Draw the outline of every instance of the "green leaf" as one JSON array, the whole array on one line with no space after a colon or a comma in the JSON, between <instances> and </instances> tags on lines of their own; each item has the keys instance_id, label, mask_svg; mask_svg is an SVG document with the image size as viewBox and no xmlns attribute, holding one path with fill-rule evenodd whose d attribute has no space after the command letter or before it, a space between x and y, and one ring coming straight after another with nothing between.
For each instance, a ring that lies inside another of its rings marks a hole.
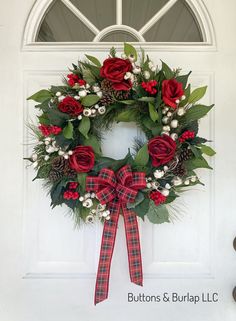
<instances>
[{"instance_id":1,"label":"green leaf","mask_svg":"<svg viewBox=\"0 0 236 321\"><path fill-rule=\"evenodd\" d=\"M113 47L111 48L109 54L110 52L111 57L115 58L116 56L116 49Z\"/></svg>"},{"instance_id":2,"label":"green leaf","mask_svg":"<svg viewBox=\"0 0 236 321\"><path fill-rule=\"evenodd\" d=\"M144 217L148 211L149 207L150 200L147 198L146 198L134 208L135 213L136 211L137 216L142 217L140 218L144 219Z\"/></svg>"},{"instance_id":3,"label":"green leaf","mask_svg":"<svg viewBox=\"0 0 236 321\"><path fill-rule=\"evenodd\" d=\"M150 201L150 204L149 209L147 213L147 216L150 222L156 224L161 224L167 222L169 222L169 214L167 209L165 205L162 205L156 206L153 201Z\"/></svg>"},{"instance_id":4,"label":"green leaf","mask_svg":"<svg viewBox=\"0 0 236 321\"><path fill-rule=\"evenodd\" d=\"M156 122L157 121L159 117L154 105L153 104L149 102L149 112L150 118L151 118L153 122Z\"/></svg>"},{"instance_id":5,"label":"green leaf","mask_svg":"<svg viewBox=\"0 0 236 321\"><path fill-rule=\"evenodd\" d=\"M131 56L134 57L135 61L137 60L137 52L135 48L131 45L127 43L124 43L124 52L127 57Z\"/></svg>"},{"instance_id":6,"label":"green leaf","mask_svg":"<svg viewBox=\"0 0 236 321\"><path fill-rule=\"evenodd\" d=\"M169 79L173 78L174 77L174 73L167 64L162 61L162 70L164 73L166 78Z\"/></svg>"},{"instance_id":7,"label":"green leaf","mask_svg":"<svg viewBox=\"0 0 236 321\"><path fill-rule=\"evenodd\" d=\"M135 121L137 116L138 111L135 109L127 109L123 111L118 114L116 118L116 121L121 122L128 122Z\"/></svg>"},{"instance_id":8,"label":"green leaf","mask_svg":"<svg viewBox=\"0 0 236 321\"><path fill-rule=\"evenodd\" d=\"M136 155L134 160L136 164L140 166L144 166L148 163L149 157L148 148L147 144L144 144L140 150L138 151L137 155Z\"/></svg>"},{"instance_id":9,"label":"green leaf","mask_svg":"<svg viewBox=\"0 0 236 321\"><path fill-rule=\"evenodd\" d=\"M190 148L196 158L201 158L202 154L200 149L195 146L191 145L190 144Z\"/></svg>"},{"instance_id":10,"label":"green leaf","mask_svg":"<svg viewBox=\"0 0 236 321\"><path fill-rule=\"evenodd\" d=\"M191 70L188 74L184 75L183 75L176 77L176 80L181 83L182 83L183 89L187 88L186 87L189 76L191 74Z\"/></svg>"},{"instance_id":11,"label":"green leaf","mask_svg":"<svg viewBox=\"0 0 236 321\"><path fill-rule=\"evenodd\" d=\"M127 105L131 105L135 104L136 101L134 100L119 100L119 104L120 103Z\"/></svg>"},{"instance_id":12,"label":"green leaf","mask_svg":"<svg viewBox=\"0 0 236 321\"><path fill-rule=\"evenodd\" d=\"M81 101L82 105L86 107L89 107L94 105L101 99L96 95L88 95L84 97Z\"/></svg>"},{"instance_id":13,"label":"green leaf","mask_svg":"<svg viewBox=\"0 0 236 321\"><path fill-rule=\"evenodd\" d=\"M44 102L46 100L51 98L51 94L50 91L46 90L42 89L44 90L41 90L31 96L26 99L29 100L33 100L40 103Z\"/></svg>"},{"instance_id":14,"label":"green leaf","mask_svg":"<svg viewBox=\"0 0 236 321\"><path fill-rule=\"evenodd\" d=\"M86 186L86 181L87 173L79 173L78 172L77 177L79 183L79 187L82 193L83 192L84 194Z\"/></svg>"},{"instance_id":15,"label":"green leaf","mask_svg":"<svg viewBox=\"0 0 236 321\"><path fill-rule=\"evenodd\" d=\"M179 106L181 107L185 106L188 102L188 100L190 95L191 87L191 86L190 83L184 91L184 95L187 97L183 100L181 100Z\"/></svg>"},{"instance_id":16,"label":"green leaf","mask_svg":"<svg viewBox=\"0 0 236 321\"><path fill-rule=\"evenodd\" d=\"M37 116L38 119L40 124L46 125L50 125L50 122L47 116L47 114L43 113L45 114L40 115L42 116Z\"/></svg>"},{"instance_id":17,"label":"green leaf","mask_svg":"<svg viewBox=\"0 0 236 321\"><path fill-rule=\"evenodd\" d=\"M67 114L60 111L56 109L49 109L47 113L50 123L50 124L60 126L64 125L65 122L70 119L70 116Z\"/></svg>"},{"instance_id":18,"label":"green leaf","mask_svg":"<svg viewBox=\"0 0 236 321\"><path fill-rule=\"evenodd\" d=\"M68 139L72 139L73 137L73 126L71 122L69 120L68 123L66 127L64 127L63 132L64 137Z\"/></svg>"},{"instance_id":19,"label":"green leaf","mask_svg":"<svg viewBox=\"0 0 236 321\"><path fill-rule=\"evenodd\" d=\"M138 193L136 197L134 202L132 203L127 203L127 208L129 209L134 208L144 200L144 194L142 192L138 192Z\"/></svg>"},{"instance_id":20,"label":"green leaf","mask_svg":"<svg viewBox=\"0 0 236 321\"><path fill-rule=\"evenodd\" d=\"M204 96L206 92L207 86L203 86L205 87L201 87L194 90L193 91L190 95L188 100L188 104L189 103L193 104L199 100Z\"/></svg>"},{"instance_id":21,"label":"green leaf","mask_svg":"<svg viewBox=\"0 0 236 321\"><path fill-rule=\"evenodd\" d=\"M193 122L194 121L202 118L203 117L213 108L214 104L209 106L201 105L196 105L191 107L182 118L182 121L185 123Z\"/></svg>"},{"instance_id":22,"label":"green leaf","mask_svg":"<svg viewBox=\"0 0 236 321\"><path fill-rule=\"evenodd\" d=\"M99 67L101 67L101 63L100 62L96 57L85 54L85 55L87 58L89 60L95 65Z\"/></svg>"},{"instance_id":23,"label":"green leaf","mask_svg":"<svg viewBox=\"0 0 236 321\"><path fill-rule=\"evenodd\" d=\"M90 129L90 121L89 117L83 117L78 127L79 132L86 138L88 138L88 133Z\"/></svg>"},{"instance_id":24,"label":"green leaf","mask_svg":"<svg viewBox=\"0 0 236 321\"><path fill-rule=\"evenodd\" d=\"M201 145L201 149L202 153L203 153L209 156L213 156L217 153L209 146L203 145Z\"/></svg>"},{"instance_id":25,"label":"green leaf","mask_svg":"<svg viewBox=\"0 0 236 321\"><path fill-rule=\"evenodd\" d=\"M96 154L101 155L102 151L101 153L101 145L97 138L94 136L89 136L88 138L84 140L84 145L87 146L91 146Z\"/></svg>"},{"instance_id":26,"label":"green leaf","mask_svg":"<svg viewBox=\"0 0 236 321\"><path fill-rule=\"evenodd\" d=\"M151 129L153 136L157 136L160 135L161 132L163 127L161 126L163 125L159 125L155 127L154 127Z\"/></svg>"},{"instance_id":27,"label":"green leaf","mask_svg":"<svg viewBox=\"0 0 236 321\"><path fill-rule=\"evenodd\" d=\"M200 158L195 158L191 160L185 162L186 168L189 170L193 170L199 168L213 169L211 168L213 167L210 167L207 161L202 157Z\"/></svg>"},{"instance_id":28,"label":"green leaf","mask_svg":"<svg viewBox=\"0 0 236 321\"><path fill-rule=\"evenodd\" d=\"M138 99L139 101L148 102L154 102L155 100L155 98L153 97L142 97Z\"/></svg>"}]
</instances>

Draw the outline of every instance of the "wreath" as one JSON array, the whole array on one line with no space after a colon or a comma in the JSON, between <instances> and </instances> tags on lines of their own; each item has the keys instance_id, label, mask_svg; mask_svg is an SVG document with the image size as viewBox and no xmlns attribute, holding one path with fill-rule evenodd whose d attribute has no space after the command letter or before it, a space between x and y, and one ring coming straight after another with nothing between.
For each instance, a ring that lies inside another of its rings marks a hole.
<instances>
[{"instance_id":1,"label":"wreath","mask_svg":"<svg viewBox=\"0 0 236 321\"><path fill-rule=\"evenodd\" d=\"M168 204L173 202L186 187L202 184L195 171L198 167L211 169L203 155L213 156L216 152L207 144L207 139L198 136L198 121L209 112L214 105L208 106L197 103L206 93L206 86L192 90L188 80L190 73L181 76L180 69L172 69L162 61L159 70L141 48L139 56L133 45L125 43L121 58L117 56L115 48L111 48L108 58L102 63L95 57L86 54L87 60L78 62L63 80L64 86L52 86L47 90L41 90L28 98L37 102L38 118L39 126L31 126L37 138L37 143L34 147L32 156L28 158L37 172L35 179L43 179L49 190L52 207L65 204L70 208L77 224L81 220L88 223L94 222L96 218L104 222L104 227L95 294L95 304L107 298L110 266L119 215L123 214L126 234L131 282L142 285L142 267L137 220L137 215L143 219L147 216L153 224L170 222ZM145 135L145 139L134 138L134 144L123 159L115 160L102 154L102 139L116 122L135 122Z\"/></svg>"}]
</instances>

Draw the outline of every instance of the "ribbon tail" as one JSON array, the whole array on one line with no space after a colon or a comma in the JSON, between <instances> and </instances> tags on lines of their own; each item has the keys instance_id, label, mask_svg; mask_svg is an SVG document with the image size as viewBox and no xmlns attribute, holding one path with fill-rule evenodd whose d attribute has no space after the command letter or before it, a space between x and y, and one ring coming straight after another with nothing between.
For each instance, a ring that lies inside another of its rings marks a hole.
<instances>
[{"instance_id":1,"label":"ribbon tail","mask_svg":"<svg viewBox=\"0 0 236 321\"><path fill-rule=\"evenodd\" d=\"M122 207L124 219L126 238L128 255L129 267L130 276L131 282L141 286L143 285L143 277L142 264L141 251L139 233L137 218L136 214L133 210L129 209L124 205Z\"/></svg>"},{"instance_id":2,"label":"ribbon tail","mask_svg":"<svg viewBox=\"0 0 236 321\"><path fill-rule=\"evenodd\" d=\"M111 219L107 221L105 221L104 226L101 245L99 262L98 267L96 282L95 290L94 303L95 305L103 301L108 298L109 283L110 271L111 263L114 247L116 237L117 227L120 211L120 205L117 200L113 200L113 201L109 203L109 207Z\"/></svg>"}]
</instances>

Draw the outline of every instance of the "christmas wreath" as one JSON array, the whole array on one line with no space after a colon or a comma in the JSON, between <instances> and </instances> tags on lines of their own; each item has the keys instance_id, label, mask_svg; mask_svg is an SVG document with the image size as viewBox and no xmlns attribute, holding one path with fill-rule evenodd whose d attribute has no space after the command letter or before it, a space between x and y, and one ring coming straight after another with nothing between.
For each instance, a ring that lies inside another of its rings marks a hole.
<instances>
[{"instance_id":1,"label":"christmas wreath","mask_svg":"<svg viewBox=\"0 0 236 321\"><path fill-rule=\"evenodd\" d=\"M32 155L29 159L37 172L35 179L43 179L49 189L52 207L65 204L71 209L77 223L81 220L91 223L97 218L104 223L104 227L95 296L95 304L107 298L110 266L119 215L123 213L127 242L131 282L142 285L142 268L137 221L137 215L143 219L147 216L152 223L169 222L168 204L174 201L181 193L184 187L202 184L194 170L198 168L211 168L203 155L213 156L215 152L211 147L206 145L207 139L198 136L198 121L211 110L214 105L208 106L197 103L205 94L206 86L192 90L188 80L190 73L181 76L180 69L172 69L163 62L160 69L152 63L148 55L141 49L139 58L136 50L132 45L124 43L124 54L118 57L115 48L111 48L108 58L102 63L95 57L86 54L87 60L78 62L64 79L64 86L52 86L47 90L41 90L28 98L37 102L38 118L39 126L31 126L38 139ZM134 146L128 152L124 159L116 160L103 155L101 145L103 137L115 122L135 122L145 135L146 139L134 139Z\"/></svg>"}]
</instances>

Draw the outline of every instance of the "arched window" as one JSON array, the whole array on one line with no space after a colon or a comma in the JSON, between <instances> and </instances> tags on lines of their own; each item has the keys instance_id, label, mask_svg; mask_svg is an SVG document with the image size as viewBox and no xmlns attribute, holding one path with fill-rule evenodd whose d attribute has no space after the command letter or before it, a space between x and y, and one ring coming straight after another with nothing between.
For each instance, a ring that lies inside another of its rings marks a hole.
<instances>
[{"instance_id":1,"label":"arched window","mask_svg":"<svg viewBox=\"0 0 236 321\"><path fill-rule=\"evenodd\" d=\"M167 43L177 44L181 43L188 44L213 44L214 39L212 26L206 9L201 0L196 1L190 0L84 0L42 0L35 4L27 23L25 33L24 44L44 44L75 43L82 44L86 43L99 44L109 43L136 42L155 44Z\"/></svg>"}]
</instances>

